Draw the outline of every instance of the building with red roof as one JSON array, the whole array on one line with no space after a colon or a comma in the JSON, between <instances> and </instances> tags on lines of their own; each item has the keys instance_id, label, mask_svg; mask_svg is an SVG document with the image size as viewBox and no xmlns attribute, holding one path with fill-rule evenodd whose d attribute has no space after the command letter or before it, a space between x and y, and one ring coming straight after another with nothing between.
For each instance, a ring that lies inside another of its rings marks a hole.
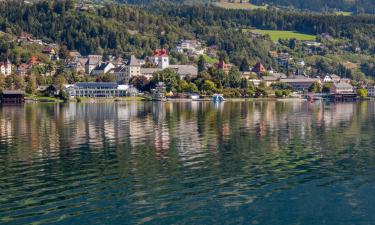
<instances>
[{"instance_id":1,"label":"building with red roof","mask_svg":"<svg viewBox=\"0 0 375 225\"><path fill-rule=\"evenodd\" d=\"M152 63L153 63L160 68L164 69L169 67L169 58L167 50L163 48L164 49L156 49L153 54L153 56L149 58Z\"/></svg>"},{"instance_id":2,"label":"building with red roof","mask_svg":"<svg viewBox=\"0 0 375 225\"><path fill-rule=\"evenodd\" d=\"M224 60L220 60L217 67L222 70L226 73L229 73L230 67L231 67L230 64L226 64Z\"/></svg>"},{"instance_id":3,"label":"building with red roof","mask_svg":"<svg viewBox=\"0 0 375 225\"><path fill-rule=\"evenodd\" d=\"M262 74L267 72L266 68L259 62L258 62L252 70L252 72L256 73L257 74Z\"/></svg>"}]
</instances>

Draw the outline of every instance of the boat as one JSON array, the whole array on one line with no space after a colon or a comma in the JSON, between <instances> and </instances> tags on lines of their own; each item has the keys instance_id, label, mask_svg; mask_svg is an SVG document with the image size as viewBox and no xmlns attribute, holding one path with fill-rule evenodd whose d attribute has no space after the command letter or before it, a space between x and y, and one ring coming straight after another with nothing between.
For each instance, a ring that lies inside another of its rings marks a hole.
<instances>
[{"instance_id":1,"label":"boat","mask_svg":"<svg viewBox=\"0 0 375 225\"><path fill-rule=\"evenodd\" d=\"M214 103L219 102L224 102L225 100L225 99L222 94L214 94L212 98L213 102L216 102Z\"/></svg>"},{"instance_id":2,"label":"boat","mask_svg":"<svg viewBox=\"0 0 375 225\"><path fill-rule=\"evenodd\" d=\"M155 101L167 101L167 99L164 94L166 89L165 86L164 82L160 82L156 85L155 89L152 90L152 100Z\"/></svg>"}]
</instances>

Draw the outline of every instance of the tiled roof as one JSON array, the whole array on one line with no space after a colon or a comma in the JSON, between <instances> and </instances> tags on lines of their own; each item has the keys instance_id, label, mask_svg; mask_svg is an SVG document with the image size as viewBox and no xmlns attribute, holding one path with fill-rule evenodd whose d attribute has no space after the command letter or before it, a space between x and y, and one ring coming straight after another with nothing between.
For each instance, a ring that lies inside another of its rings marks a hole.
<instances>
[{"instance_id":1,"label":"tiled roof","mask_svg":"<svg viewBox=\"0 0 375 225\"><path fill-rule=\"evenodd\" d=\"M117 88L118 84L114 82L79 82L81 83L76 83L76 86L79 88Z\"/></svg>"},{"instance_id":2,"label":"tiled roof","mask_svg":"<svg viewBox=\"0 0 375 225\"><path fill-rule=\"evenodd\" d=\"M140 66L141 65L138 59L133 55L132 55L128 64L130 66Z\"/></svg>"},{"instance_id":3,"label":"tiled roof","mask_svg":"<svg viewBox=\"0 0 375 225\"><path fill-rule=\"evenodd\" d=\"M334 85L336 88L345 89L353 88L353 86L345 82L341 82L337 83L334 83Z\"/></svg>"},{"instance_id":4,"label":"tiled roof","mask_svg":"<svg viewBox=\"0 0 375 225\"><path fill-rule=\"evenodd\" d=\"M16 94L23 95L25 94L25 92L21 90L3 90L3 95L12 95Z\"/></svg>"}]
</instances>

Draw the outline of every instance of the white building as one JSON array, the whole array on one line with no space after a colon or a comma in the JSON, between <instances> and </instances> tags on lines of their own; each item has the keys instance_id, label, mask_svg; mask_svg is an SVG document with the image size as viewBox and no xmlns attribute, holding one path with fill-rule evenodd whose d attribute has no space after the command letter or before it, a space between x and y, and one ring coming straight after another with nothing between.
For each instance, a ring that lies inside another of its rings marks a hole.
<instances>
[{"instance_id":1,"label":"white building","mask_svg":"<svg viewBox=\"0 0 375 225\"><path fill-rule=\"evenodd\" d=\"M205 50L201 47L201 43L197 40L182 40L176 47L178 52L181 53L187 53L190 55L203 55Z\"/></svg>"},{"instance_id":2,"label":"white building","mask_svg":"<svg viewBox=\"0 0 375 225\"><path fill-rule=\"evenodd\" d=\"M149 57L149 60L153 63L158 67L162 69L168 68L169 66L169 57L166 49L156 49L154 52L153 56Z\"/></svg>"},{"instance_id":3,"label":"white building","mask_svg":"<svg viewBox=\"0 0 375 225\"><path fill-rule=\"evenodd\" d=\"M368 96L371 97L375 97L375 86L373 85L369 86L366 87L368 88L366 88L368 92Z\"/></svg>"},{"instance_id":4,"label":"white building","mask_svg":"<svg viewBox=\"0 0 375 225\"><path fill-rule=\"evenodd\" d=\"M111 70L115 68L115 66L110 62L103 62L98 65L91 71L91 75L93 76L97 76L101 74L105 74L109 72Z\"/></svg>"},{"instance_id":5,"label":"white building","mask_svg":"<svg viewBox=\"0 0 375 225\"><path fill-rule=\"evenodd\" d=\"M350 94L354 93L354 87L351 85L347 83L343 82L337 82L339 83L335 83L331 86L330 93L335 94Z\"/></svg>"},{"instance_id":6,"label":"white building","mask_svg":"<svg viewBox=\"0 0 375 225\"><path fill-rule=\"evenodd\" d=\"M83 83L78 83L71 85L66 85L66 90L70 98L71 97L81 97L100 98L115 97L119 97L126 96L126 91L128 87L128 85L119 85L116 83L108 82L110 83L104 82L81 82Z\"/></svg>"},{"instance_id":7,"label":"white building","mask_svg":"<svg viewBox=\"0 0 375 225\"><path fill-rule=\"evenodd\" d=\"M85 65L85 73L90 75L92 71L96 67L102 62L102 56L98 55L90 55L87 57L87 61Z\"/></svg>"},{"instance_id":8,"label":"white building","mask_svg":"<svg viewBox=\"0 0 375 225\"><path fill-rule=\"evenodd\" d=\"M134 56L133 54L130 59L125 68L126 68L126 72L129 79L135 76L140 76L141 74L141 61ZM168 60L169 62L169 59Z\"/></svg>"},{"instance_id":9,"label":"white building","mask_svg":"<svg viewBox=\"0 0 375 225\"><path fill-rule=\"evenodd\" d=\"M11 75L12 71L12 66L10 61L8 60L5 62L0 62L0 74L2 74L6 76L7 76Z\"/></svg>"}]
</instances>

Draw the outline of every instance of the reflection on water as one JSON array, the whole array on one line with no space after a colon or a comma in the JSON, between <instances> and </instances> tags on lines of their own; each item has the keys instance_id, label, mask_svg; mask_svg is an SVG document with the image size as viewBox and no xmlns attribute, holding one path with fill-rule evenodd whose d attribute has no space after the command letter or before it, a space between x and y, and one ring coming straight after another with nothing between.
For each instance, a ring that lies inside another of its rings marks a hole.
<instances>
[{"instance_id":1,"label":"reflection on water","mask_svg":"<svg viewBox=\"0 0 375 225\"><path fill-rule=\"evenodd\" d=\"M8 106L0 108L0 223L13 224L38 222L43 223L76 224L150 223L247 224L374 224L375 197L374 180L375 165L374 144L375 102L332 104L297 102L228 102L217 105L205 102L171 103L141 103L96 104L28 104L24 106Z\"/></svg>"}]
</instances>

